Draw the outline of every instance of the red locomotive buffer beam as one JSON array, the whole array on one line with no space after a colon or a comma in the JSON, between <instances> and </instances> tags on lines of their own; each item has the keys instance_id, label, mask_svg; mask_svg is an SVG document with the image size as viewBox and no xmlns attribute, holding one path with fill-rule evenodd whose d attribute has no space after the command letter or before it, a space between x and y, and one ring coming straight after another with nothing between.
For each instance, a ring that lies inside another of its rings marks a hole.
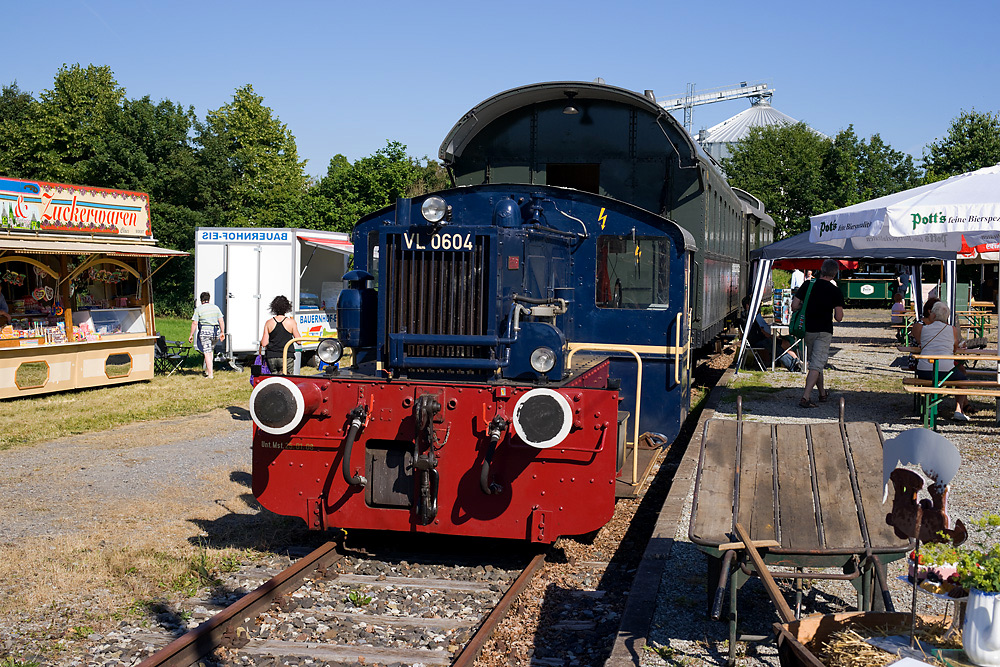
<instances>
[{"instance_id":1,"label":"red locomotive buffer beam","mask_svg":"<svg viewBox=\"0 0 1000 667\"><path fill-rule=\"evenodd\" d=\"M302 517L313 530L332 527L496 537L550 543L562 535L578 535L598 529L612 517L615 499L618 391L607 389L608 363L604 361L568 381L543 388L524 386L417 382L404 380L359 382L350 378L269 378L258 384L250 401L255 426L253 445L253 493L262 505L277 514Z\"/></svg>"}]
</instances>

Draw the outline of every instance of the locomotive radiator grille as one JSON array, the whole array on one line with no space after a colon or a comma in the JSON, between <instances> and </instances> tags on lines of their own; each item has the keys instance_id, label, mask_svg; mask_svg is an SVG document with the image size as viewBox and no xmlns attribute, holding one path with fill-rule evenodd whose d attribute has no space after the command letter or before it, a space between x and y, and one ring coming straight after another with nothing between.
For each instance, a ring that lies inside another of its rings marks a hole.
<instances>
[{"instance_id":1,"label":"locomotive radiator grille","mask_svg":"<svg viewBox=\"0 0 1000 667\"><path fill-rule=\"evenodd\" d=\"M387 280L386 319L387 333L446 336L480 336L487 333L488 275L487 265L489 237L477 236L472 250L452 251L408 249L399 235L390 235L387 240ZM486 345L464 345L451 343L406 345L406 356L488 358L493 351Z\"/></svg>"}]
</instances>

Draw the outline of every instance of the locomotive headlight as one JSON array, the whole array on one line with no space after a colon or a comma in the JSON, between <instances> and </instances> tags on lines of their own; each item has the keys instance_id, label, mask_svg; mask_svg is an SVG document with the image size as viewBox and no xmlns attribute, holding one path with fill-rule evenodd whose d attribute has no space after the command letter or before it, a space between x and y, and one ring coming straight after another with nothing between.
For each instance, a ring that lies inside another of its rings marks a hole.
<instances>
[{"instance_id":1,"label":"locomotive headlight","mask_svg":"<svg viewBox=\"0 0 1000 667\"><path fill-rule=\"evenodd\" d=\"M331 338L321 339L317 347L316 353L320 360L326 364L333 364L338 362L343 355L343 346L339 340Z\"/></svg>"},{"instance_id":2,"label":"locomotive headlight","mask_svg":"<svg viewBox=\"0 0 1000 667\"><path fill-rule=\"evenodd\" d=\"M447 211L447 205L444 199L438 196L430 196L421 204L421 212L423 216L428 222L435 223L439 223L445 218Z\"/></svg>"},{"instance_id":3,"label":"locomotive headlight","mask_svg":"<svg viewBox=\"0 0 1000 667\"><path fill-rule=\"evenodd\" d=\"M530 364L533 369L540 373L547 373L554 367L556 360L556 356L553 350L547 347L539 347L534 350L530 357Z\"/></svg>"},{"instance_id":4,"label":"locomotive headlight","mask_svg":"<svg viewBox=\"0 0 1000 667\"><path fill-rule=\"evenodd\" d=\"M320 388L311 380L298 384L287 377L267 377L256 385L250 396L250 413L253 421L258 428L271 435L284 435L298 427L306 416L312 414L320 404L322 398Z\"/></svg>"},{"instance_id":5,"label":"locomotive headlight","mask_svg":"<svg viewBox=\"0 0 1000 667\"><path fill-rule=\"evenodd\" d=\"M519 398L514 407L512 422L516 433L523 442L535 448L544 449L558 445L566 438L572 426L573 416L569 401L557 391L547 388L536 388L527 392Z\"/></svg>"}]
</instances>

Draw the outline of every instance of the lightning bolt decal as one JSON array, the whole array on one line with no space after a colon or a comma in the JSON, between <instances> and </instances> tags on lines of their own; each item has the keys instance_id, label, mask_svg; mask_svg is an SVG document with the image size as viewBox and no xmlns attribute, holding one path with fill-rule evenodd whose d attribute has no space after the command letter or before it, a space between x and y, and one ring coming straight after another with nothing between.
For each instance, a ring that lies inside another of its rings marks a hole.
<instances>
[{"instance_id":1,"label":"lightning bolt decal","mask_svg":"<svg viewBox=\"0 0 1000 667\"><path fill-rule=\"evenodd\" d=\"M605 212L606 208L602 207L599 214L598 218L601 223L601 229L604 230L606 225L607 217Z\"/></svg>"}]
</instances>

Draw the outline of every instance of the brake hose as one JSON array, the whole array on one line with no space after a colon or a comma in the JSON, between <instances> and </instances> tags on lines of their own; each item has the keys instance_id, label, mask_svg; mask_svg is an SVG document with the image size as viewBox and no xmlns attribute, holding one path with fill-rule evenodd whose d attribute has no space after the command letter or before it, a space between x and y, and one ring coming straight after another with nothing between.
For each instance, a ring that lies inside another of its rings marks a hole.
<instances>
[{"instance_id":1,"label":"brake hose","mask_svg":"<svg viewBox=\"0 0 1000 667\"><path fill-rule=\"evenodd\" d=\"M490 470L491 465L499 440L506 430L509 422L501 416L498 415L491 421L489 433L489 444L484 456L484 462L481 469L480 484L482 492L487 495L494 495L499 493L503 490L498 484L489 482Z\"/></svg>"},{"instance_id":2,"label":"brake hose","mask_svg":"<svg viewBox=\"0 0 1000 667\"><path fill-rule=\"evenodd\" d=\"M350 470L350 462L353 445L357 435L363 425L367 411L367 409L363 404L355 408L349 415L351 418L351 423L344 442L344 456L342 466L343 475L345 482L349 485L364 487L367 483L367 479L361 475L351 475Z\"/></svg>"}]
</instances>

